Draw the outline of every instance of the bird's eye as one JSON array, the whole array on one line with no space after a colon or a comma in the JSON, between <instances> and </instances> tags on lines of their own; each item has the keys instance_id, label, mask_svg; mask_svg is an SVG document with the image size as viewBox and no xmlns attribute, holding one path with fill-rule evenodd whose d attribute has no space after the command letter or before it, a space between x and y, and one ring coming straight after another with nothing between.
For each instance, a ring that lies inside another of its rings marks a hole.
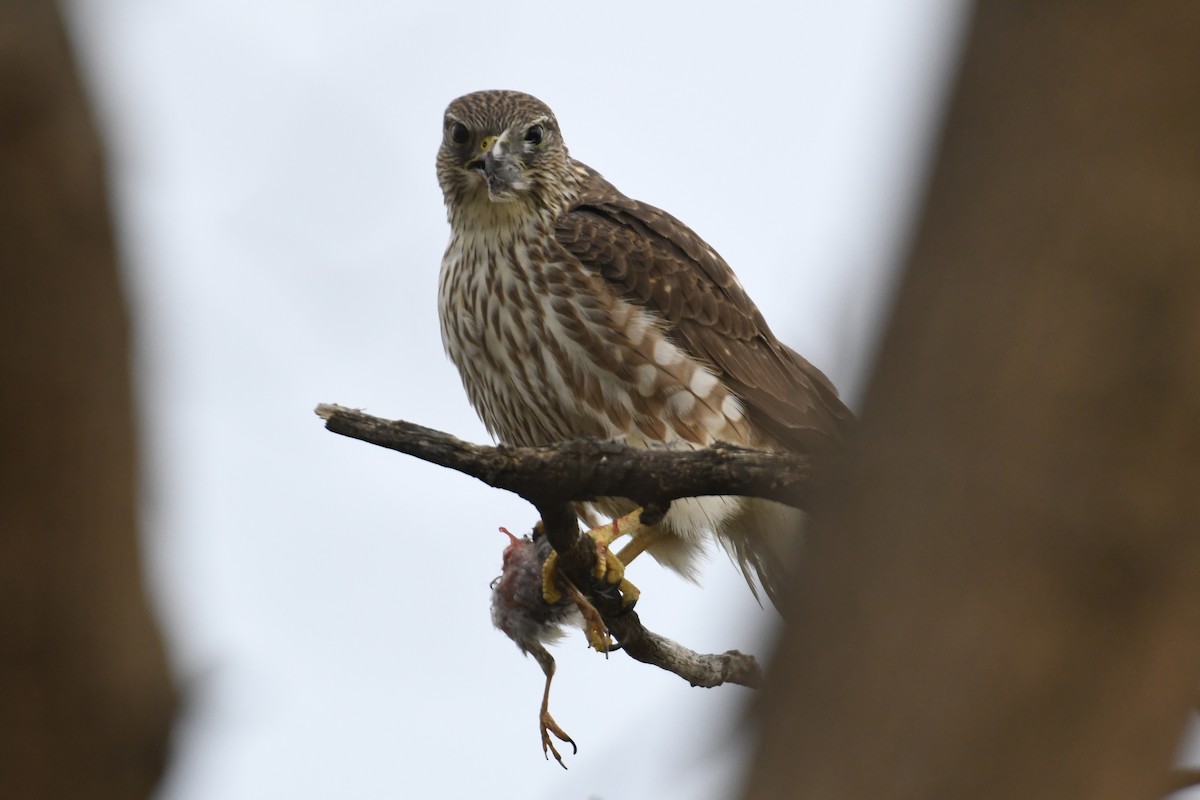
<instances>
[{"instance_id":1,"label":"bird's eye","mask_svg":"<svg viewBox=\"0 0 1200 800\"><path fill-rule=\"evenodd\" d=\"M450 138L453 143L459 145L466 144L470 138L470 133L466 126L459 122L454 122L450 127L449 132Z\"/></svg>"},{"instance_id":2,"label":"bird's eye","mask_svg":"<svg viewBox=\"0 0 1200 800\"><path fill-rule=\"evenodd\" d=\"M525 133L524 140L528 143L536 146L542 143L544 135L544 128L539 124L531 126Z\"/></svg>"}]
</instances>

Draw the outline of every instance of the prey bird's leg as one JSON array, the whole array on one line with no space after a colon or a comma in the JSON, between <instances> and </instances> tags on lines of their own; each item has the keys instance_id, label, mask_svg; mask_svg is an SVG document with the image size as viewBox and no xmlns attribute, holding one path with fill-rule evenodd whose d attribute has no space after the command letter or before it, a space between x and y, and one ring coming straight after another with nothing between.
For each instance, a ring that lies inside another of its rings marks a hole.
<instances>
[{"instance_id":1,"label":"prey bird's leg","mask_svg":"<svg viewBox=\"0 0 1200 800\"><path fill-rule=\"evenodd\" d=\"M578 589L574 584L567 581L568 596L578 608L585 623L584 629L587 640L594 649L607 655L612 647L610 635L603 619L599 612L595 607Z\"/></svg>"},{"instance_id":2,"label":"prey bird's leg","mask_svg":"<svg viewBox=\"0 0 1200 800\"><path fill-rule=\"evenodd\" d=\"M552 679L555 673L556 666L553 658L545 648L538 645L536 649L531 651L541 667L546 677L543 696L539 714L539 729L542 742L543 752L548 761L551 752L558 763L565 769L567 768L560 753L555 746L550 736L551 733L561 741L572 745L573 755L578 752L577 745L569 735L558 725L549 712L548 707L549 696Z\"/></svg>"}]
</instances>

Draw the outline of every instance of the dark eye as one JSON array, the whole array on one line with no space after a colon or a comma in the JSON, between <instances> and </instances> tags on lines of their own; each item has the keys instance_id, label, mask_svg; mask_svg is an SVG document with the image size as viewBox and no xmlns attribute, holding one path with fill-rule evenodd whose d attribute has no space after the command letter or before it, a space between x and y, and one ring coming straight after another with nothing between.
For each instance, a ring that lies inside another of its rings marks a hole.
<instances>
[{"instance_id":1,"label":"dark eye","mask_svg":"<svg viewBox=\"0 0 1200 800\"><path fill-rule=\"evenodd\" d=\"M454 122L450 127L449 132L450 138L452 142L458 145L466 144L470 140L470 135L469 131L465 125L459 122Z\"/></svg>"},{"instance_id":2,"label":"dark eye","mask_svg":"<svg viewBox=\"0 0 1200 800\"><path fill-rule=\"evenodd\" d=\"M544 128L540 125L533 125L525 132L524 139L527 143L534 145L539 145L543 141L544 133Z\"/></svg>"}]
</instances>

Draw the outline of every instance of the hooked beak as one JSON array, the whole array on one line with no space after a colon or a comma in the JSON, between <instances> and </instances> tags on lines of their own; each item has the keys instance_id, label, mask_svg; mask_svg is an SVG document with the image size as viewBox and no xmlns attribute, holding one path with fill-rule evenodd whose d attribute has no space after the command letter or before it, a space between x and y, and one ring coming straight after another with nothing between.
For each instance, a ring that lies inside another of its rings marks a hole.
<instances>
[{"instance_id":1,"label":"hooked beak","mask_svg":"<svg viewBox=\"0 0 1200 800\"><path fill-rule=\"evenodd\" d=\"M480 141L480 153L464 165L468 170L477 171L487 184L490 199L494 201L511 199L516 190L520 188L522 165L519 159L512 154L507 145L508 133L497 136L489 136Z\"/></svg>"}]
</instances>

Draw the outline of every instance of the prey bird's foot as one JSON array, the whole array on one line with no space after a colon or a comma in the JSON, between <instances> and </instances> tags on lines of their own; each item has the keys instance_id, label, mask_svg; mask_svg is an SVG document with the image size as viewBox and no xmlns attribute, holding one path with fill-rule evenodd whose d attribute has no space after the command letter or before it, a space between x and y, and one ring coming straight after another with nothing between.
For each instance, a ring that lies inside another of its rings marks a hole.
<instances>
[{"instance_id":1,"label":"prey bird's foot","mask_svg":"<svg viewBox=\"0 0 1200 800\"><path fill-rule=\"evenodd\" d=\"M543 752L548 761L551 753L561 767L567 768L550 735L551 733L561 741L571 745L573 755L578 752L577 745L573 740L556 722L550 714L547 708L543 707L540 714L539 723Z\"/></svg>"},{"instance_id":2,"label":"prey bird's foot","mask_svg":"<svg viewBox=\"0 0 1200 800\"><path fill-rule=\"evenodd\" d=\"M594 649L606 655L614 648L608 628L596 607L571 583L568 587L570 599L574 602L583 618L585 635L590 646Z\"/></svg>"}]
</instances>

